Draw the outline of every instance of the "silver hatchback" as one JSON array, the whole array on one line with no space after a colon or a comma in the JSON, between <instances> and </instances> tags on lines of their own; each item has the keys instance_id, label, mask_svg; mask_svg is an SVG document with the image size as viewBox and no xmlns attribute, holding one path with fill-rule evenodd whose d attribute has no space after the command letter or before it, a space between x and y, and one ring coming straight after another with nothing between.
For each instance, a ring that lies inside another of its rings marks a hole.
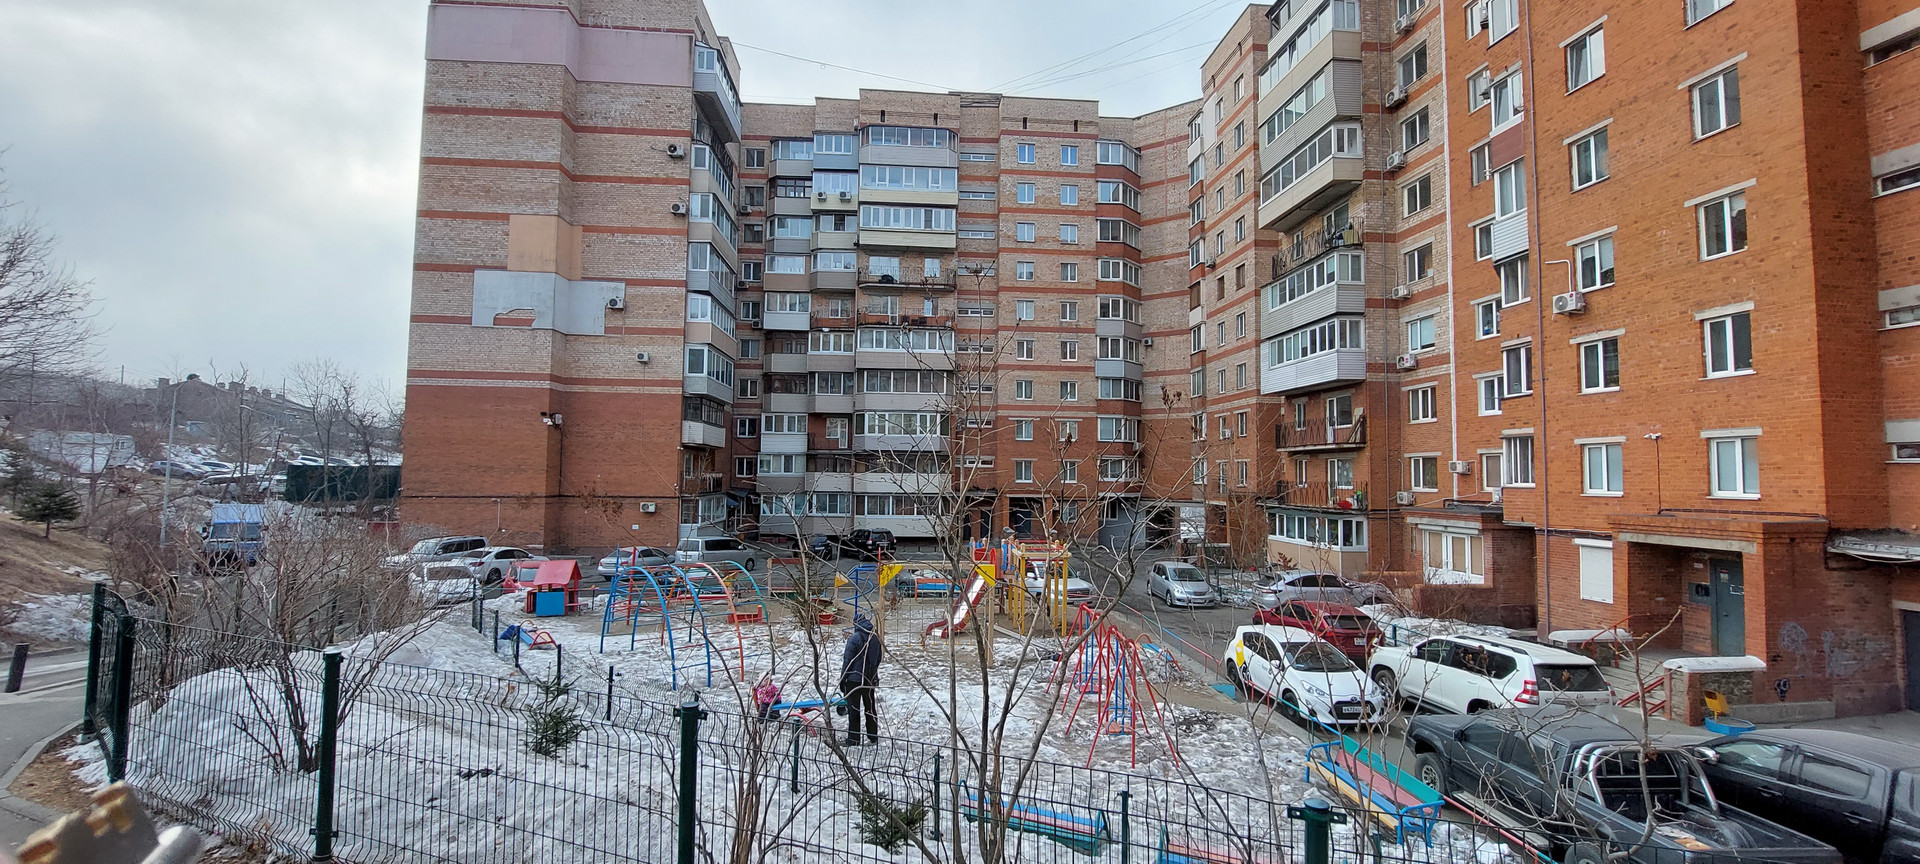
<instances>
[{"instance_id":1,"label":"silver hatchback","mask_svg":"<svg viewBox=\"0 0 1920 864\"><path fill-rule=\"evenodd\" d=\"M1218 592L1199 568L1189 563L1173 560L1166 560L1153 563L1149 571L1148 594L1168 606L1205 607L1217 606L1219 600Z\"/></svg>"}]
</instances>

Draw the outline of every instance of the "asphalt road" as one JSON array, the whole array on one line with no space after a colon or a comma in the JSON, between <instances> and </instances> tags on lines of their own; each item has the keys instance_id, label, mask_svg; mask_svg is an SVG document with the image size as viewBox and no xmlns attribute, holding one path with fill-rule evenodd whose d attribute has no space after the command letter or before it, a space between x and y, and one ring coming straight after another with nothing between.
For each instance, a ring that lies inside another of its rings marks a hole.
<instances>
[{"instance_id":1,"label":"asphalt road","mask_svg":"<svg viewBox=\"0 0 1920 864\"><path fill-rule=\"evenodd\" d=\"M37 805L11 796L6 789L19 769L37 753L36 747L47 738L62 733L78 721L84 690L86 655L84 651L30 656L21 693L0 694L0 776L0 847L15 849L35 830L48 823L55 815Z\"/></svg>"}]
</instances>

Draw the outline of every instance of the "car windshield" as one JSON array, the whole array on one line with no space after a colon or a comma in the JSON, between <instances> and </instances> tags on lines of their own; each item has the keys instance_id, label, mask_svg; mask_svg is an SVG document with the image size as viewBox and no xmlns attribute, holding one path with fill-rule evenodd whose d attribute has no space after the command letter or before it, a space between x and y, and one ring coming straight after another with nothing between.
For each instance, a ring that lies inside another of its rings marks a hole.
<instances>
[{"instance_id":1,"label":"car windshield","mask_svg":"<svg viewBox=\"0 0 1920 864\"><path fill-rule=\"evenodd\" d=\"M681 552L701 552L703 549L700 541L693 539L681 540L676 549Z\"/></svg>"},{"instance_id":2,"label":"car windshield","mask_svg":"<svg viewBox=\"0 0 1920 864\"><path fill-rule=\"evenodd\" d=\"M1328 627L1337 630L1363 630L1370 629L1373 624L1372 619L1366 615L1346 614L1331 614L1324 616Z\"/></svg>"},{"instance_id":3,"label":"car windshield","mask_svg":"<svg viewBox=\"0 0 1920 864\"><path fill-rule=\"evenodd\" d=\"M1588 665L1536 665L1535 669L1538 689L1542 691L1603 691L1608 689L1608 684L1596 666Z\"/></svg>"},{"instance_id":4,"label":"car windshield","mask_svg":"<svg viewBox=\"0 0 1920 864\"><path fill-rule=\"evenodd\" d=\"M1189 565L1182 565L1167 568L1168 577L1170 581L1185 582L1206 582L1204 573L1197 568Z\"/></svg>"},{"instance_id":5,"label":"car windshield","mask_svg":"<svg viewBox=\"0 0 1920 864\"><path fill-rule=\"evenodd\" d=\"M434 540L424 540L419 542L410 550L412 554L432 554L435 550L438 542Z\"/></svg>"},{"instance_id":6,"label":"car windshield","mask_svg":"<svg viewBox=\"0 0 1920 864\"><path fill-rule=\"evenodd\" d=\"M1347 657L1326 643L1317 641L1309 643L1288 643L1285 648L1285 653L1291 666L1297 671L1306 672L1345 672L1357 669Z\"/></svg>"}]
</instances>

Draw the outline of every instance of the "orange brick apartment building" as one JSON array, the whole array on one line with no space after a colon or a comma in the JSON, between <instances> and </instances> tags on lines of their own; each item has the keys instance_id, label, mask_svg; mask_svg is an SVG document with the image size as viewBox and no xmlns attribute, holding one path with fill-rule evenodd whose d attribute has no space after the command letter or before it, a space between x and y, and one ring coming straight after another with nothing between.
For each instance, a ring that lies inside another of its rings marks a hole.
<instances>
[{"instance_id":1,"label":"orange brick apartment building","mask_svg":"<svg viewBox=\"0 0 1920 864\"><path fill-rule=\"evenodd\" d=\"M1781 699L1850 714L1920 703L1920 538L1920 371L1920 118L1920 10L1908 0L1293 0L1246 8L1201 66L1202 98L1137 118L1102 117L1095 102L993 94L872 91L804 106L740 104L740 63L698 2L575 0L543 3L432 3L410 344L405 519L554 549L667 542L693 530L792 533L887 527L903 537L1067 530L1117 545L1162 539L1187 518L1241 552L1399 582L1436 610L1569 635L1624 626L1693 653L1754 655Z\"/></svg>"}]
</instances>

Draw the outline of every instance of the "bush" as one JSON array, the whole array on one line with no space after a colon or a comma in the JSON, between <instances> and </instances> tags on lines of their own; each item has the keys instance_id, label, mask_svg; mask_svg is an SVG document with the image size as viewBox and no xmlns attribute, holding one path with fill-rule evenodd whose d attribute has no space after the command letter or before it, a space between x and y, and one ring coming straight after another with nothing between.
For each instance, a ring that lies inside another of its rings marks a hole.
<instances>
[{"instance_id":1,"label":"bush","mask_svg":"<svg viewBox=\"0 0 1920 864\"><path fill-rule=\"evenodd\" d=\"M585 730L587 725L579 716L577 708L569 702L560 701L570 692L572 682L547 682L535 680L534 684L541 692L543 699L541 704L532 709L527 726L529 736L528 745L533 752L551 758L558 758Z\"/></svg>"},{"instance_id":2,"label":"bush","mask_svg":"<svg viewBox=\"0 0 1920 864\"><path fill-rule=\"evenodd\" d=\"M858 801L861 835L864 842L884 848L889 852L896 851L916 834L928 815L927 806L917 801L901 805L879 796L861 795Z\"/></svg>"},{"instance_id":3,"label":"bush","mask_svg":"<svg viewBox=\"0 0 1920 864\"><path fill-rule=\"evenodd\" d=\"M48 483L28 493L21 502L16 512L23 521L44 524L43 537L50 537L51 526L56 522L74 521L81 515L81 506L78 498L71 492L54 484Z\"/></svg>"}]
</instances>

